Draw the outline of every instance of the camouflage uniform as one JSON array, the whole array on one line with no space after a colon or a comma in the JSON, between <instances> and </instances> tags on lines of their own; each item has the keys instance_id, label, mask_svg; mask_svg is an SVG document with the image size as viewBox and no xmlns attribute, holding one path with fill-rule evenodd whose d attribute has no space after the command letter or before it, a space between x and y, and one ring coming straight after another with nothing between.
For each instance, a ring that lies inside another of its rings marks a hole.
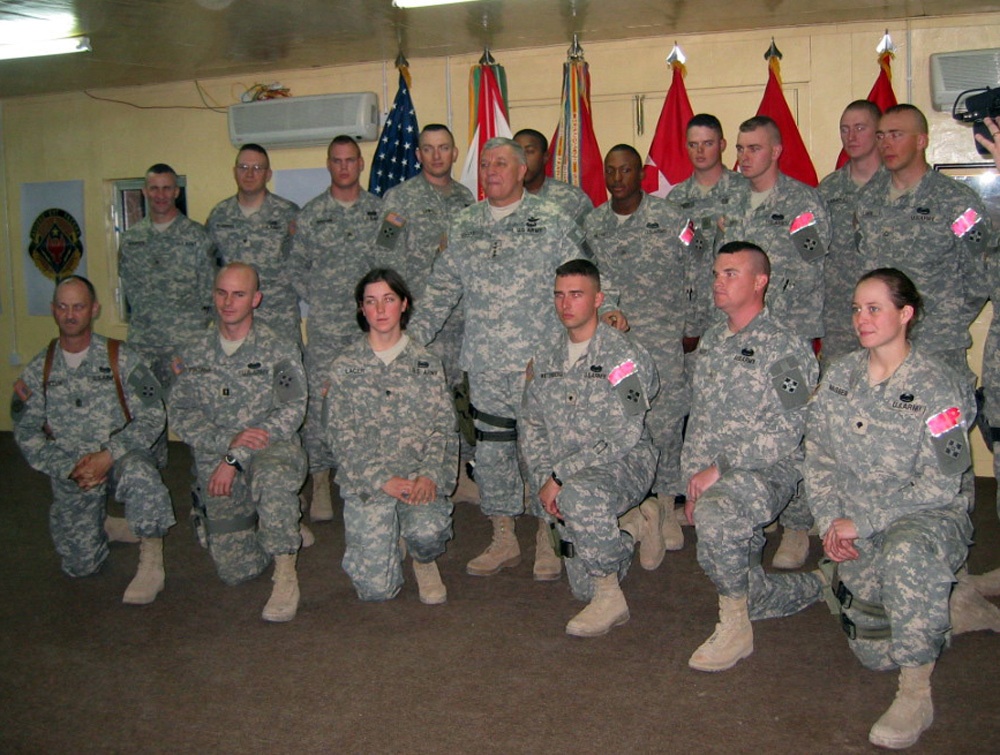
<instances>
[{"instance_id":1,"label":"camouflage uniform","mask_svg":"<svg viewBox=\"0 0 1000 755\"><path fill-rule=\"evenodd\" d=\"M291 201L267 192L262 205L251 216L244 215L236 196L223 200L211 212L206 223L206 227L216 247L222 265L237 261L254 265L261 278L260 288L264 293L261 304L255 312L255 320L265 324L281 337L301 342L300 314L297 297L291 282L288 260L291 243L291 230L299 207Z\"/></svg>"},{"instance_id":2,"label":"camouflage uniform","mask_svg":"<svg viewBox=\"0 0 1000 755\"><path fill-rule=\"evenodd\" d=\"M306 404L306 383L297 344L277 336L265 326L256 322L236 352L228 357L222 350L218 328L212 328L183 347L175 361L175 370L179 373L169 399L170 427L193 449L197 476L195 520L223 581L231 585L253 578L265 569L273 556L297 552L300 545L298 492L306 476L306 460L296 433L303 420ZM208 495L209 478L226 454L233 454L240 466L229 498ZM248 428L261 428L269 433L269 446L258 451L243 447L229 448L233 436Z\"/></svg>"},{"instance_id":3,"label":"camouflage uniform","mask_svg":"<svg viewBox=\"0 0 1000 755\"><path fill-rule=\"evenodd\" d=\"M981 379L984 398L982 412L991 436L996 435L993 439L993 464L995 477L1000 481L1000 446L996 445L1000 437L1000 314L995 314L991 322L984 347ZM1000 250L994 248L987 260L988 277L991 287L991 299L996 313L1000 308ZM998 490L997 501L997 513L1000 518L1000 490ZM1000 234L997 234L997 242L1000 242Z\"/></svg>"},{"instance_id":4,"label":"camouflage uniform","mask_svg":"<svg viewBox=\"0 0 1000 755\"><path fill-rule=\"evenodd\" d=\"M447 194L430 184L422 173L388 191L384 198L384 208L387 219L393 212L397 217L393 220L404 223L397 235L380 237L378 253L380 264L394 269L402 275L414 297L414 304L419 306L435 257L446 246L449 221L460 211L476 203L474 195L463 184L451 180ZM454 385L461 382L461 372L457 366L463 326L461 309L455 309L432 345L432 350L442 358L449 384Z\"/></svg>"},{"instance_id":5,"label":"camouflage uniform","mask_svg":"<svg viewBox=\"0 0 1000 755\"><path fill-rule=\"evenodd\" d=\"M683 420L688 411L689 396L685 378L682 340L692 304L687 292L676 282L685 278L689 256L695 252L680 238L688 220L678 208L657 197L643 194L638 209L621 224L608 202L595 209L586 219L587 242L600 268L607 306L621 309L628 320L630 332L652 355L658 372L661 390L651 404L646 423L659 457L653 492L672 500L684 491L679 466Z\"/></svg>"},{"instance_id":6,"label":"camouflage uniform","mask_svg":"<svg viewBox=\"0 0 1000 755\"><path fill-rule=\"evenodd\" d=\"M12 407L15 438L29 465L49 476L54 497L49 513L50 532L64 572L77 578L95 573L109 555L104 526L107 483L85 491L68 477L79 460L87 454L107 449L115 461L108 476L124 506L130 531L142 538L161 538L175 522L169 495L150 452L154 442L164 433L165 417L160 385L138 354L124 345L119 352L119 370L132 421L126 424L108 358L107 339L94 333L87 355L75 370L66 366L61 349L56 347L46 392L42 389L45 351L34 357L21 376L30 394L25 402L15 395Z\"/></svg>"},{"instance_id":7,"label":"camouflage uniform","mask_svg":"<svg viewBox=\"0 0 1000 755\"><path fill-rule=\"evenodd\" d=\"M979 196L969 187L929 169L916 187L893 203L889 197L891 174L887 171L875 175L861 191L858 200L858 245L863 272L880 267L896 267L912 279L924 301L924 314L913 330L913 340L926 353L935 355L972 384L975 379L967 365L965 352L972 342L969 328L990 294L983 261L991 230L989 216ZM952 228L953 223L970 208L982 219L960 237Z\"/></svg>"},{"instance_id":8,"label":"camouflage uniform","mask_svg":"<svg viewBox=\"0 0 1000 755\"><path fill-rule=\"evenodd\" d=\"M204 328L209 321L216 264L211 241L203 227L179 213L164 231L157 231L148 216L124 233L119 252L118 271L124 298L130 309L128 343L145 357L164 388L168 388L174 377L169 367L169 361L177 345Z\"/></svg>"},{"instance_id":9,"label":"camouflage uniform","mask_svg":"<svg viewBox=\"0 0 1000 755\"><path fill-rule=\"evenodd\" d=\"M820 582L810 574L765 574L760 561L765 540L763 528L776 518L794 494L801 479L802 438L809 391L816 382L819 367L807 343L777 323L766 308L736 334L730 333L726 323L717 323L704 334L696 354L692 406L681 462L685 480L714 463L721 476L698 500L693 511L698 538L698 560L722 596L736 598L747 596L751 620L791 615L819 599Z\"/></svg>"},{"instance_id":10,"label":"camouflage uniform","mask_svg":"<svg viewBox=\"0 0 1000 755\"><path fill-rule=\"evenodd\" d=\"M309 403L302 436L312 472L332 468L333 462L322 428L322 402L330 364L356 338L357 330L354 286L376 263L378 252L374 246L383 214L383 200L363 190L354 204L347 210L334 200L327 189L321 194L305 205L298 215L289 260L291 279L297 293L309 306L306 327L305 367L309 382Z\"/></svg>"},{"instance_id":11,"label":"camouflage uniform","mask_svg":"<svg viewBox=\"0 0 1000 755\"><path fill-rule=\"evenodd\" d=\"M582 230L556 205L525 192L516 212L494 223L486 200L460 212L450 226L448 247L435 260L422 307L416 309L408 333L419 342L428 343L460 300L466 316L459 366L469 374L472 401L480 412L515 420L520 410L525 367L538 340L553 336L563 330L551 301L555 269L565 261L590 255L581 246ZM477 447L476 475L483 513L489 516L517 516L523 512L523 487L518 468L515 442L481 442ZM478 417L475 427L484 432L499 432L497 427Z\"/></svg>"},{"instance_id":12,"label":"camouflage uniform","mask_svg":"<svg viewBox=\"0 0 1000 755\"><path fill-rule=\"evenodd\" d=\"M866 667L877 669L922 665L936 660L950 627L949 600L955 571L964 563L972 533L966 498L958 492L964 464L968 465L967 437L964 423L972 420L971 396L952 370L916 347L888 380L869 387L867 351L861 350L830 365L810 407L806 443L805 487L821 533L825 533L835 518L850 518L856 526L858 558L838 564L838 576L857 598L884 606L892 633L892 640L852 639L849 645ZM951 432L965 447L964 457L947 457L946 435L934 440L926 423L929 418L951 407L959 407L963 424ZM844 613L861 628L885 623L850 607Z\"/></svg>"},{"instance_id":13,"label":"camouflage uniform","mask_svg":"<svg viewBox=\"0 0 1000 755\"><path fill-rule=\"evenodd\" d=\"M565 332L537 354L529 367L520 424L519 445L529 470L531 491L537 493L553 473L563 482L556 502L563 516L565 535L575 546L575 556L565 560L571 587L578 599L591 600L594 578L616 573L623 578L630 564L634 545L631 536L619 528L618 517L641 502L654 480L657 455L644 422L650 399L658 393L659 383L654 362L646 350L626 335L600 323L584 355L574 364L568 364L568 337Z\"/></svg>"},{"instance_id":14,"label":"camouflage uniform","mask_svg":"<svg viewBox=\"0 0 1000 755\"><path fill-rule=\"evenodd\" d=\"M403 583L398 542L401 534L415 560L427 564L441 555L452 536L452 504L448 498L457 480L458 444L455 415L439 358L411 340L388 366L375 355L366 337L360 338L333 363L327 403L326 435L337 463L336 479L344 500L346 549L342 564L362 600L386 600L395 597ZM419 475L429 478L437 486L437 499L426 505L407 505L381 491L382 485L394 476L412 479Z\"/></svg>"},{"instance_id":15,"label":"camouflage uniform","mask_svg":"<svg viewBox=\"0 0 1000 755\"><path fill-rule=\"evenodd\" d=\"M831 241L831 228L828 210L817 190L780 173L770 196L755 210L750 208L751 190L749 182L745 183L734 213L726 216L725 241L749 241L763 248L770 258L772 270L767 295L767 303L772 316L790 330L807 340L823 336L824 259ZM793 235L790 231L791 224L811 212L816 224Z\"/></svg>"},{"instance_id":16,"label":"camouflage uniform","mask_svg":"<svg viewBox=\"0 0 1000 755\"><path fill-rule=\"evenodd\" d=\"M858 340L852 325L851 306L857 281L864 272L858 252L855 224L860 188L851 178L849 163L824 178L818 189L829 209L832 231L832 239L824 270L824 335L821 354L825 363L858 349Z\"/></svg>"},{"instance_id":17,"label":"camouflage uniform","mask_svg":"<svg viewBox=\"0 0 1000 755\"><path fill-rule=\"evenodd\" d=\"M748 182L741 174L724 168L721 178L707 193L703 195L694 176L672 188L666 199L670 203L678 207L693 222L696 235L688 246L689 254L686 272L686 287L689 300L689 308L693 314L687 318L684 336L689 337L699 337L717 318L712 295L714 253L722 244L723 233L719 227L719 219L731 216Z\"/></svg>"},{"instance_id":18,"label":"camouflage uniform","mask_svg":"<svg viewBox=\"0 0 1000 755\"><path fill-rule=\"evenodd\" d=\"M550 177L546 177L541 187L535 195L556 204L575 221L582 228L587 216L594 208L593 202L583 190L576 186Z\"/></svg>"}]
</instances>

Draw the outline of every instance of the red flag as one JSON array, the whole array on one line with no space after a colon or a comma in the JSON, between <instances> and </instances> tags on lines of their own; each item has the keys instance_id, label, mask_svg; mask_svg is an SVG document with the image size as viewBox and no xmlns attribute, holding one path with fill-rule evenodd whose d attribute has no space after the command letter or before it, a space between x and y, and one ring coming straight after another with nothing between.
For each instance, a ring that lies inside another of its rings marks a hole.
<instances>
[{"instance_id":1,"label":"red flag","mask_svg":"<svg viewBox=\"0 0 1000 755\"><path fill-rule=\"evenodd\" d=\"M505 76L502 66L481 61L479 65L473 66L470 72L470 133L472 134L460 181L481 200L486 198L479 183L479 165L480 155L483 145L492 138L502 136L510 138L512 134L507 116L507 109L504 95L505 85Z\"/></svg>"},{"instance_id":2,"label":"red flag","mask_svg":"<svg viewBox=\"0 0 1000 755\"><path fill-rule=\"evenodd\" d=\"M562 181L578 186L588 195L596 207L608 200L604 178L603 156L598 145L593 126L590 98L590 80L588 64L583 60L581 51L564 64L563 86L561 108L562 116L551 141L550 152L546 168L547 174Z\"/></svg>"},{"instance_id":3,"label":"red flag","mask_svg":"<svg viewBox=\"0 0 1000 755\"><path fill-rule=\"evenodd\" d=\"M898 104L892 85L891 60L894 56L892 50L886 49L880 53L878 61L880 70L875 82L866 99L877 105L882 112ZM846 152L842 149L838 157L836 168L840 168L849 161Z\"/></svg>"},{"instance_id":4,"label":"red flag","mask_svg":"<svg viewBox=\"0 0 1000 755\"><path fill-rule=\"evenodd\" d=\"M683 80L686 70L682 62L676 59L670 63L673 70L671 83L662 109L644 166L643 191L664 198L673 187L690 177L693 171L686 149L686 126L694 115Z\"/></svg>"},{"instance_id":5,"label":"red flag","mask_svg":"<svg viewBox=\"0 0 1000 755\"><path fill-rule=\"evenodd\" d=\"M772 42L772 51L768 56L769 69L768 80L762 100L756 115L766 115L775 121L782 135L783 149L779 164L780 171L790 177L814 187L818 186L818 178L813 164L799 132L797 125L784 97L780 75L780 61Z\"/></svg>"}]
</instances>

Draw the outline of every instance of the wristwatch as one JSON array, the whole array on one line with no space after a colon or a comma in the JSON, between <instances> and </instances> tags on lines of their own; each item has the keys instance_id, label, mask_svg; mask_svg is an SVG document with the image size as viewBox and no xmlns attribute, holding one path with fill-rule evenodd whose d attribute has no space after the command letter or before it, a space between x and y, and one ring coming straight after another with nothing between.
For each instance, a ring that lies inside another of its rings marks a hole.
<instances>
[{"instance_id":1,"label":"wristwatch","mask_svg":"<svg viewBox=\"0 0 1000 755\"><path fill-rule=\"evenodd\" d=\"M243 469L237 458L231 453L227 453L224 457L224 462L229 465L235 468L238 472L242 472Z\"/></svg>"}]
</instances>

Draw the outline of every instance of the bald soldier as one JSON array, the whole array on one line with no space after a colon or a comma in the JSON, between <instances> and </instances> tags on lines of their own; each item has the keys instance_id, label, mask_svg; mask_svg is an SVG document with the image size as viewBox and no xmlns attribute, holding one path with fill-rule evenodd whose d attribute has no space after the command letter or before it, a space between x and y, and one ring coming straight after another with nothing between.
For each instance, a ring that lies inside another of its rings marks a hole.
<instances>
[{"instance_id":1,"label":"bald soldier","mask_svg":"<svg viewBox=\"0 0 1000 755\"><path fill-rule=\"evenodd\" d=\"M149 604L163 590L165 581L162 551L163 538L175 521L168 492L153 459L152 447L164 432L166 417L159 383L139 355L126 346L93 332L93 322L101 312L92 283L85 278L73 275L56 284L51 309L60 335L28 365L16 384L12 408L15 439L30 466L50 476L53 500L49 510L50 532L64 572L75 578L97 573L109 555L108 538L103 527L108 486L113 486L124 504L128 528L140 538L139 568L122 597L125 604Z\"/></svg>"},{"instance_id":2,"label":"bald soldier","mask_svg":"<svg viewBox=\"0 0 1000 755\"><path fill-rule=\"evenodd\" d=\"M169 401L171 427L192 449L197 473L193 519L203 545L208 548L222 581L232 585L257 577L274 560L273 590L261 616L266 621L280 622L293 620L300 600L295 561L301 544L297 493L306 476L306 459L297 435L305 413L307 397L306 382L297 343L278 336L264 324L254 322L254 312L262 300L257 273L252 267L235 261L219 271L213 293L218 325L186 343L172 361L176 379Z\"/></svg>"}]
</instances>

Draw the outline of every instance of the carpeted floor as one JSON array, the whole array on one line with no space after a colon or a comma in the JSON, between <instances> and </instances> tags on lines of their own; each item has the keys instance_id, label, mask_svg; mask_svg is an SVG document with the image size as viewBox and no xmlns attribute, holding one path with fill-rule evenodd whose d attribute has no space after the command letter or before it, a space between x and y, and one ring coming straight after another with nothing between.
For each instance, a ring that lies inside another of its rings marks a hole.
<instances>
[{"instance_id":1,"label":"carpeted floor","mask_svg":"<svg viewBox=\"0 0 1000 755\"><path fill-rule=\"evenodd\" d=\"M48 482L24 465L8 432L0 440L0 752L53 753L117 752L238 753L513 753L714 752L831 753L871 751L866 732L894 697L897 674L866 672L851 654L833 617L821 603L796 616L755 624L755 653L731 671L713 675L689 670L687 656L711 633L716 619L716 594L696 562L693 530L686 528L687 545L652 573L634 567L624 584L633 619L604 638L583 640L566 637L563 624L582 606L571 598L566 582L534 583L531 578L534 527L524 521L518 534L526 558L520 566L489 579L466 576L463 565L488 542L489 522L468 502L456 507L456 538L439 564L450 595L445 606L420 605L411 577L398 598L386 604L361 604L341 568L343 523L313 525L317 543L299 557L302 606L290 624L271 625L258 617L270 591L269 574L240 587L223 586L187 526L189 457L183 445L171 444L168 478L179 522L166 541L167 588L153 605L126 607L119 600L136 567L137 546L116 545L101 575L77 581L62 576L47 533ZM996 753L1000 747L1000 636L982 633L958 637L933 674L936 721L913 752ZM980 480L976 543L969 561L973 574L1000 565L1000 528L993 504L994 481ZM820 554L815 537L810 566Z\"/></svg>"}]
</instances>

